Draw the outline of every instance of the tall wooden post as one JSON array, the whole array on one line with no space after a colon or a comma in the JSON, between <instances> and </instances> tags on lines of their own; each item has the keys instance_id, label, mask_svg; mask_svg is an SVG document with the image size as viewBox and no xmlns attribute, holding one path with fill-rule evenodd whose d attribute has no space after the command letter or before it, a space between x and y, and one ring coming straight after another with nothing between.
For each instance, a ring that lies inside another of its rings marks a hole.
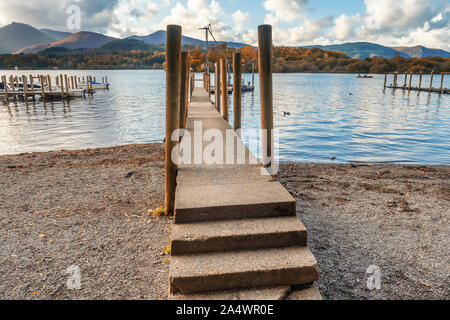
<instances>
[{"instance_id":1,"label":"tall wooden post","mask_svg":"<svg viewBox=\"0 0 450 320\"><path fill-rule=\"evenodd\" d=\"M55 81L56 86L60 86L59 83L59 76L56 76Z\"/></svg>"},{"instance_id":2,"label":"tall wooden post","mask_svg":"<svg viewBox=\"0 0 450 320\"><path fill-rule=\"evenodd\" d=\"M50 74L49 76L48 74L47 79L49 90L49 92L52 93L52 84Z\"/></svg>"},{"instance_id":3,"label":"tall wooden post","mask_svg":"<svg viewBox=\"0 0 450 320\"><path fill-rule=\"evenodd\" d=\"M219 113L221 112L221 98L220 79L220 62L216 62L215 65L215 106Z\"/></svg>"},{"instance_id":4,"label":"tall wooden post","mask_svg":"<svg viewBox=\"0 0 450 320\"><path fill-rule=\"evenodd\" d=\"M73 89L78 89L78 82L77 78L79 78L75 76L74 79L75 88Z\"/></svg>"},{"instance_id":5,"label":"tall wooden post","mask_svg":"<svg viewBox=\"0 0 450 320\"><path fill-rule=\"evenodd\" d=\"M234 79L233 86L233 94L234 116L234 129L237 130L241 128L241 103L242 87L241 78L242 60L242 56L240 52L235 52L233 56L233 75Z\"/></svg>"},{"instance_id":6,"label":"tall wooden post","mask_svg":"<svg viewBox=\"0 0 450 320\"><path fill-rule=\"evenodd\" d=\"M384 81L384 88L386 88L387 80L387 74L385 74Z\"/></svg>"},{"instance_id":7,"label":"tall wooden post","mask_svg":"<svg viewBox=\"0 0 450 320\"><path fill-rule=\"evenodd\" d=\"M418 92L420 93L422 84L422 80L423 74L424 73L420 72L419 81L419 88Z\"/></svg>"},{"instance_id":8,"label":"tall wooden post","mask_svg":"<svg viewBox=\"0 0 450 320\"><path fill-rule=\"evenodd\" d=\"M227 69L227 64L226 59L221 58L223 59L220 60L221 72L220 70L221 76L221 80L222 100L222 107L223 111L222 114L224 119L228 122L229 120L228 99L228 90Z\"/></svg>"},{"instance_id":9,"label":"tall wooden post","mask_svg":"<svg viewBox=\"0 0 450 320\"><path fill-rule=\"evenodd\" d=\"M70 76L71 84L71 88L74 89L75 89L75 83L74 76Z\"/></svg>"},{"instance_id":10,"label":"tall wooden post","mask_svg":"<svg viewBox=\"0 0 450 320\"><path fill-rule=\"evenodd\" d=\"M429 94L430 92L431 94L433 81L434 72L433 70L431 73L430 80Z\"/></svg>"},{"instance_id":11,"label":"tall wooden post","mask_svg":"<svg viewBox=\"0 0 450 320\"><path fill-rule=\"evenodd\" d=\"M67 74L65 74L64 76L65 84L66 92L68 95L69 91L69 83Z\"/></svg>"},{"instance_id":12,"label":"tall wooden post","mask_svg":"<svg viewBox=\"0 0 450 320\"><path fill-rule=\"evenodd\" d=\"M406 88L407 82L407 75L409 75L405 72L404 84L403 88Z\"/></svg>"},{"instance_id":13,"label":"tall wooden post","mask_svg":"<svg viewBox=\"0 0 450 320\"><path fill-rule=\"evenodd\" d=\"M180 105L179 124L179 128L185 128L186 124L187 101L188 88L187 84L189 79L187 78L188 74L188 65L189 61L188 52L182 52L181 57L181 66L180 70L181 74L180 87Z\"/></svg>"},{"instance_id":14,"label":"tall wooden post","mask_svg":"<svg viewBox=\"0 0 450 320\"><path fill-rule=\"evenodd\" d=\"M167 25L166 52L166 126L165 149L165 209L166 215L174 214L177 166L172 160L171 153L177 142L171 139L172 133L179 127L180 101L180 84L181 76L180 72L181 66L181 34L182 30L181 26L175 25Z\"/></svg>"},{"instance_id":15,"label":"tall wooden post","mask_svg":"<svg viewBox=\"0 0 450 320\"><path fill-rule=\"evenodd\" d=\"M23 86L24 100L27 101L28 101L28 87L27 78L24 74L22 77Z\"/></svg>"},{"instance_id":16,"label":"tall wooden post","mask_svg":"<svg viewBox=\"0 0 450 320\"><path fill-rule=\"evenodd\" d=\"M44 102L45 100L45 88L44 77L42 74L40 77L41 93L41 97Z\"/></svg>"},{"instance_id":17,"label":"tall wooden post","mask_svg":"<svg viewBox=\"0 0 450 320\"><path fill-rule=\"evenodd\" d=\"M64 98L65 95L64 90L63 76L61 73L59 78L61 93L61 99L65 99Z\"/></svg>"},{"instance_id":18,"label":"tall wooden post","mask_svg":"<svg viewBox=\"0 0 450 320\"><path fill-rule=\"evenodd\" d=\"M7 83L6 76L2 76L2 80L5 92L5 97L8 102L9 100L9 96Z\"/></svg>"},{"instance_id":19,"label":"tall wooden post","mask_svg":"<svg viewBox=\"0 0 450 320\"><path fill-rule=\"evenodd\" d=\"M413 73L411 72L410 73L409 85L408 90L409 92L411 90L412 82Z\"/></svg>"},{"instance_id":20,"label":"tall wooden post","mask_svg":"<svg viewBox=\"0 0 450 320\"><path fill-rule=\"evenodd\" d=\"M9 79L10 81L10 85L11 89L14 94L14 98L16 101L18 97L17 96L16 91L17 91L14 84L14 79L11 75Z\"/></svg>"},{"instance_id":21,"label":"tall wooden post","mask_svg":"<svg viewBox=\"0 0 450 320\"><path fill-rule=\"evenodd\" d=\"M397 82L398 74L397 71L394 75L394 89L398 88L397 87Z\"/></svg>"},{"instance_id":22,"label":"tall wooden post","mask_svg":"<svg viewBox=\"0 0 450 320\"><path fill-rule=\"evenodd\" d=\"M441 75L441 82L440 89L440 93L444 93L443 85L444 83L444 72L442 72Z\"/></svg>"},{"instance_id":23,"label":"tall wooden post","mask_svg":"<svg viewBox=\"0 0 450 320\"><path fill-rule=\"evenodd\" d=\"M273 155L272 152L273 139L272 135L273 125L273 101L272 66L273 47L272 46L272 27L269 25L260 25L258 28L258 45L259 47L258 54L260 85L261 118L261 129L267 133L265 135L263 131L263 147L262 151L263 159L263 164L267 166L271 164Z\"/></svg>"}]
</instances>

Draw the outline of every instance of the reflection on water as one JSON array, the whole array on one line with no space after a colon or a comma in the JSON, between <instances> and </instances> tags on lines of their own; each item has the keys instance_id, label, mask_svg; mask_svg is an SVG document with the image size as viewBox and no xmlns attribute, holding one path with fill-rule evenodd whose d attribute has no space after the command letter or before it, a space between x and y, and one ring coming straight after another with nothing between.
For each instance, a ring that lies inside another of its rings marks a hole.
<instances>
[{"instance_id":1,"label":"reflection on water","mask_svg":"<svg viewBox=\"0 0 450 320\"><path fill-rule=\"evenodd\" d=\"M359 161L385 161L440 164L448 164L450 157L449 135L450 107L450 96L387 89L382 91L384 76L380 75L372 79L356 79L355 75L339 74L274 74L274 124L280 131L280 154L282 159L306 162L331 162L330 157L336 157L336 162ZM64 102L38 102L0 104L0 155L26 152L103 147L124 144L162 141L164 135L165 107L165 75L163 71L143 71L110 71L70 72L79 75L107 76L111 86L109 92L98 91L91 97ZM258 83L255 92L243 94L242 127L247 128L258 128L260 119ZM233 120L232 102L230 98L230 124ZM450 77L446 77L445 87L450 87ZM428 84L429 77L424 76L424 86ZM251 75L246 75L246 81L251 80ZM291 116L285 116L283 112L289 112ZM0 74L11 74L6 71Z\"/></svg>"}]
</instances>

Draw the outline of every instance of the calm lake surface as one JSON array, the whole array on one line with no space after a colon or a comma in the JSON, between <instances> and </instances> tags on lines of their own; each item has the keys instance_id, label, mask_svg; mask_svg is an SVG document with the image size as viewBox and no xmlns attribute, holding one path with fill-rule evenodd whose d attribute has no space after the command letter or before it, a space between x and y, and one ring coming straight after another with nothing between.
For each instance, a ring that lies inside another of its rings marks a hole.
<instances>
[{"instance_id":1,"label":"calm lake surface","mask_svg":"<svg viewBox=\"0 0 450 320\"><path fill-rule=\"evenodd\" d=\"M383 91L384 76L376 74L374 79L358 79L352 74L274 74L274 122L280 133L280 159L304 162L333 162L364 161L433 164L450 164L450 95L445 95L411 92L387 89ZM165 71L150 70L128 71L62 71L74 75L92 75L98 78L106 75L111 85L109 91L97 91L92 97L64 102L39 102L0 104L0 154L12 154L28 152L104 147L136 143L161 142L165 131ZM242 128L258 128L260 124L259 88L257 83L255 93L243 93ZM61 71L0 71L0 75L20 74L50 74L54 76ZM440 76L434 78L434 87L440 87ZM429 86L429 77L424 77L422 86ZM447 76L444 86L450 88L450 76ZM251 75L245 75L246 82L251 80ZM232 102L230 98L231 124L232 120ZM418 83L418 76L412 84ZM289 112L290 116L285 116L284 112ZM403 76L399 81L403 85Z\"/></svg>"}]
</instances>

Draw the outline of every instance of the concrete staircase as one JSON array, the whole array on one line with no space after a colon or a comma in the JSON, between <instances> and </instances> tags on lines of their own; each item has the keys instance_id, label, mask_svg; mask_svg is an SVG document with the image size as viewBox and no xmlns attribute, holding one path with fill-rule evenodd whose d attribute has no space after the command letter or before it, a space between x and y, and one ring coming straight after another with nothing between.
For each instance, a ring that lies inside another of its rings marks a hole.
<instances>
[{"instance_id":1,"label":"concrete staircase","mask_svg":"<svg viewBox=\"0 0 450 320\"><path fill-rule=\"evenodd\" d=\"M295 200L282 185L272 179L271 175L261 175L262 166L249 164L239 165L214 165L199 164L180 166L177 179L175 222L172 227L170 272L169 279L169 299L225 299L262 300L285 299L291 291L291 286L304 286L294 296L304 299L321 299L320 295L315 287L310 285L319 279L317 262L307 247L307 230L296 216ZM229 126L211 104L206 91L196 88L189 109L187 129L192 130L194 121L202 121L203 129L214 128L225 131ZM247 150L249 160L253 155Z\"/></svg>"}]
</instances>

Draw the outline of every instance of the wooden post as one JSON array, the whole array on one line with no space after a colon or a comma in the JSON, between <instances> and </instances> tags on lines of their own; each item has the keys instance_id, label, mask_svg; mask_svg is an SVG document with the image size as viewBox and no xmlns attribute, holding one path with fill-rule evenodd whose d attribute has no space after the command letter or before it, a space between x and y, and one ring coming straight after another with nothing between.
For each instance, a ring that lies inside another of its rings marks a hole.
<instances>
[{"instance_id":1,"label":"wooden post","mask_svg":"<svg viewBox=\"0 0 450 320\"><path fill-rule=\"evenodd\" d=\"M73 89L78 89L78 82L77 78L79 78L75 76L74 79L75 88Z\"/></svg>"},{"instance_id":2,"label":"wooden post","mask_svg":"<svg viewBox=\"0 0 450 320\"><path fill-rule=\"evenodd\" d=\"M444 93L444 87L443 89L444 79L444 72L442 72L441 75L441 83L440 90L441 94Z\"/></svg>"},{"instance_id":3,"label":"wooden post","mask_svg":"<svg viewBox=\"0 0 450 320\"><path fill-rule=\"evenodd\" d=\"M422 76L423 76L422 72L420 72L419 81L419 89L418 91L420 94L422 82Z\"/></svg>"},{"instance_id":4,"label":"wooden post","mask_svg":"<svg viewBox=\"0 0 450 320\"><path fill-rule=\"evenodd\" d=\"M216 62L215 65L215 106L219 113L221 113L221 98L220 79L220 62Z\"/></svg>"},{"instance_id":5,"label":"wooden post","mask_svg":"<svg viewBox=\"0 0 450 320\"><path fill-rule=\"evenodd\" d=\"M45 100L45 88L44 77L42 74L40 77L41 93L41 97L44 102Z\"/></svg>"},{"instance_id":6,"label":"wooden post","mask_svg":"<svg viewBox=\"0 0 450 320\"><path fill-rule=\"evenodd\" d=\"M172 133L179 128L180 100L180 84L181 76L180 72L181 66L181 34L182 30L181 26L175 25L167 25L166 42L166 126L165 149L165 211L166 215L170 215L174 213L177 166L172 160L171 154L177 142L172 140Z\"/></svg>"},{"instance_id":7,"label":"wooden post","mask_svg":"<svg viewBox=\"0 0 450 320\"><path fill-rule=\"evenodd\" d=\"M404 84L403 88L406 88L407 82L407 73L405 73Z\"/></svg>"},{"instance_id":8,"label":"wooden post","mask_svg":"<svg viewBox=\"0 0 450 320\"><path fill-rule=\"evenodd\" d=\"M59 78L61 93L61 99L64 99L65 94L64 91L63 76L61 73Z\"/></svg>"},{"instance_id":9,"label":"wooden post","mask_svg":"<svg viewBox=\"0 0 450 320\"><path fill-rule=\"evenodd\" d=\"M387 74L385 74L384 81L384 88L386 88L387 80Z\"/></svg>"},{"instance_id":10,"label":"wooden post","mask_svg":"<svg viewBox=\"0 0 450 320\"><path fill-rule=\"evenodd\" d=\"M56 86L60 86L59 83L59 76L56 76L55 81Z\"/></svg>"},{"instance_id":11,"label":"wooden post","mask_svg":"<svg viewBox=\"0 0 450 320\"><path fill-rule=\"evenodd\" d=\"M105 83L108 83L108 80L106 75L105 78Z\"/></svg>"},{"instance_id":12,"label":"wooden post","mask_svg":"<svg viewBox=\"0 0 450 320\"><path fill-rule=\"evenodd\" d=\"M24 101L28 101L28 87L27 78L24 74L22 77L23 87Z\"/></svg>"},{"instance_id":13,"label":"wooden post","mask_svg":"<svg viewBox=\"0 0 450 320\"><path fill-rule=\"evenodd\" d=\"M16 93L15 95L16 91L14 83L14 79L11 75L9 79L10 81L10 85L11 89L14 94L14 99L17 100L17 95Z\"/></svg>"},{"instance_id":14,"label":"wooden post","mask_svg":"<svg viewBox=\"0 0 450 320\"><path fill-rule=\"evenodd\" d=\"M50 75L48 75L47 78L49 88L49 92L52 93L52 84Z\"/></svg>"},{"instance_id":15,"label":"wooden post","mask_svg":"<svg viewBox=\"0 0 450 320\"><path fill-rule=\"evenodd\" d=\"M228 122L229 118L228 101L228 89L227 70L227 66L226 59L221 58L223 59L220 60L221 72L220 70L221 76L221 80L222 100L223 118Z\"/></svg>"},{"instance_id":16,"label":"wooden post","mask_svg":"<svg viewBox=\"0 0 450 320\"><path fill-rule=\"evenodd\" d=\"M258 28L258 45L259 47L258 54L260 85L261 118L261 129L267 133L265 135L263 131L262 151L263 163L265 166L269 166L272 162L273 158L272 150L273 144L272 129L273 131L273 96L272 73L272 58L273 54L272 39L272 27L269 25L260 25Z\"/></svg>"},{"instance_id":17,"label":"wooden post","mask_svg":"<svg viewBox=\"0 0 450 320\"><path fill-rule=\"evenodd\" d=\"M34 92L34 80L32 75L31 74L29 75L30 81L30 91L32 94L33 101L35 99Z\"/></svg>"},{"instance_id":18,"label":"wooden post","mask_svg":"<svg viewBox=\"0 0 450 320\"><path fill-rule=\"evenodd\" d=\"M431 93L432 89L433 79L434 73L432 70L431 75L430 82L429 93Z\"/></svg>"},{"instance_id":19,"label":"wooden post","mask_svg":"<svg viewBox=\"0 0 450 320\"><path fill-rule=\"evenodd\" d=\"M397 71L394 75L394 85L393 86L395 90L397 87L397 82L398 74Z\"/></svg>"},{"instance_id":20,"label":"wooden post","mask_svg":"<svg viewBox=\"0 0 450 320\"><path fill-rule=\"evenodd\" d=\"M180 85L180 105L179 124L179 128L185 128L186 124L187 101L188 87L186 84L188 83L189 79L187 78L188 74L188 67L189 61L188 52L182 52L181 59L181 66L180 70L181 74Z\"/></svg>"},{"instance_id":21,"label":"wooden post","mask_svg":"<svg viewBox=\"0 0 450 320\"><path fill-rule=\"evenodd\" d=\"M7 83L6 76L2 76L2 80L5 92L5 97L7 101L9 101L9 97Z\"/></svg>"},{"instance_id":22,"label":"wooden post","mask_svg":"<svg viewBox=\"0 0 450 320\"><path fill-rule=\"evenodd\" d=\"M411 71L410 73L410 77L408 91L410 91L411 90L412 82L413 73Z\"/></svg>"},{"instance_id":23,"label":"wooden post","mask_svg":"<svg viewBox=\"0 0 450 320\"><path fill-rule=\"evenodd\" d=\"M69 93L69 83L67 74L65 74L64 77L65 85L66 93Z\"/></svg>"},{"instance_id":24,"label":"wooden post","mask_svg":"<svg viewBox=\"0 0 450 320\"><path fill-rule=\"evenodd\" d=\"M236 130L241 129L241 103L242 87L241 78L242 60L242 56L240 52L235 52L233 56L233 75L234 79L233 86L233 93L234 115L234 129Z\"/></svg>"},{"instance_id":25,"label":"wooden post","mask_svg":"<svg viewBox=\"0 0 450 320\"><path fill-rule=\"evenodd\" d=\"M74 89L75 89L75 83L74 76L72 76L70 77L71 81L71 88Z\"/></svg>"}]
</instances>

